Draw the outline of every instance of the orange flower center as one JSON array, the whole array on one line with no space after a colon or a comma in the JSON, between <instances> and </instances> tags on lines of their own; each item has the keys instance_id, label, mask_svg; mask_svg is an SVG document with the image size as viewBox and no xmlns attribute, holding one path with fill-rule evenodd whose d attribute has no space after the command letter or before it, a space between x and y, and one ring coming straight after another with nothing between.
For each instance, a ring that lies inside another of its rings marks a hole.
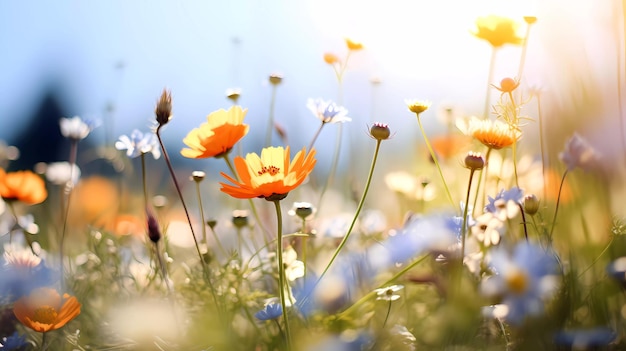
<instances>
[{"instance_id":1,"label":"orange flower center","mask_svg":"<svg viewBox=\"0 0 626 351\"><path fill-rule=\"evenodd\" d=\"M529 280L527 275L523 271L519 269L515 269L506 279L506 283L511 291L516 294L520 294L524 293L527 289L529 284Z\"/></svg>"},{"instance_id":2,"label":"orange flower center","mask_svg":"<svg viewBox=\"0 0 626 351\"><path fill-rule=\"evenodd\" d=\"M47 305L42 305L44 306L39 307L34 310L33 320L40 323L45 324L53 324L58 316L57 310L52 307Z\"/></svg>"},{"instance_id":3,"label":"orange flower center","mask_svg":"<svg viewBox=\"0 0 626 351\"><path fill-rule=\"evenodd\" d=\"M258 172L259 177L260 176L264 174L268 173L272 176L276 175L280 170L280 168L273 166L268 166L270 167L263 166L261 170L259 171Z\"/></svg>"}]
</instances>

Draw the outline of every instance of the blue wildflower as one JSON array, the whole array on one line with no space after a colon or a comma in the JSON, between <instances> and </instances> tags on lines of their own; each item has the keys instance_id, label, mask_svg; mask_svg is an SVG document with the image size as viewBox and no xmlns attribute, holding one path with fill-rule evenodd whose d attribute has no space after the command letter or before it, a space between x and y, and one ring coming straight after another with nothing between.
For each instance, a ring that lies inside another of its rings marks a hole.
<instances>
[{"instance_id":1,"label":"blue wildflower","mask_svg":"<svg viewBox=\"0 0 626 351\"><path fill-rule=\"evenodd\" d=\"M254 316L258 319L262 321L272 320L278 318L282 315L282 309L281 304L273 299L266 303L263 309L257 312Z\"/></svg>"},{"instance_id":2,"label":"blue wildflower","mask_svg":"<svg viewBox=\"0 0 626 351\"><path fill-rule=\"evenodd\" d=\"M26 250L5 251L3 259L4 263L0 269L0 281L4 282L0 286L0 296L9 300L1 302L10 302L22 296L29 295L32 290L39 287L53 285L57 278L56 272L46 266L45 261Z\"/></svg>"},{"instance_id":3,"label":"blue wildflower","mask_svg":"<svg viewBox=\"0 0 626 351\"><path fill-rule=\"evenodd\" d=\"M338 105L331 101L325 101L321 99L308 99L307 106L312 113L319 119L324 123L336 123L347 122L351 121L351 118L347 116L348 111L343 107Z\"/></svg>"},{"instance_id":4,"label":"blue wildflower","mask_svg":"<svg viewBox=\"0 0 626 351\"><path fill-rule=\"evenodd\" d=\"M161 154L158 145L158 141L154 133L147 133L145 134L136 129L131 132L130 137L125 135L120 136L118 141L115 144L116 149L121 150L126 150L126 155L131 158L135 158L143 154L151 153L154 159L158 159Z\"/></svg>"},{"instance_id":5,"label":"blue wildflower","mask_svg":"<svg viewBox=\"0 0 626 351\"><path fill-rule=\"evenodd\" d=\"M506 191L503 189L497 194L495 198L488 196L489 203L485 207L485 212L496 213L501 205L502 203L506 203L512 201L517 204L521 204L524 196L523 191L517 187L513 187Z\"/></svg>"},{"instance_id":6,"label":"blue wildflower","mask_svg":"<svg viewBox=\"0 0 626 351\"><path fill-rule=\"evenodd\" d=\"M24 335L20 336L17 331L11 335L7 337L3 337L0 346L0 350L7 351L14 351L21 350L29 344L26 341L26 336Z\"/></svg>"},{"instance_id":7,"label":"blue wildflower","mask_svg":"<svg viewBox=\"0 0 626 351\"><path fill-rule=\"evenodd\" d=\"M578 167L586 171L594 168L598 165L599 156L597 153L586 140L576 133L566 142L564 151L559 154L561 161L566 165L568 170L570 171Z\"/></svg>"},{"instance_id":8,"label":"blue wildflower","mask_svg":"<svg viewBox=\"0 0 626 351\"><path fill-rule=\"evenodd\" d=\"M502 303L505 307L506 312L504 318L508 322L512 324L521 324L527 316L537 316L543 313L544 301L552 296L557 286L557 263L553 254L536 245L522 241L514 249L512 254L501 248L492 251L489 264L494 274L482 283L482 292L488 296L503 296Z\"/></svg>"},{"instance_id":9,"label":"blue wildflower","mask_svg":"<svg viewBox=\"0 0 626 351\"><path fill-rule=\"evenodd\" d=\"M573 350L588 350L603 349L617 339L617 334L611 329L603 327L596 328L585 330L571 330L558 332L554 337L555 344L558 346L564 346Z\"/></svg>"}]
</instances>

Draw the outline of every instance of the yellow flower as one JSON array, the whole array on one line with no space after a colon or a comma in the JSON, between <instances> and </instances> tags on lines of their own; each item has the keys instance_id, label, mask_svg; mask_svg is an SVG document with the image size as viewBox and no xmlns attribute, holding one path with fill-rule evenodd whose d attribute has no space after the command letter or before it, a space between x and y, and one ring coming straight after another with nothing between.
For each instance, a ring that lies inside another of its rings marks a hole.
<instances>
[{"instance_id":1,"label":"yellow flower","mask_svg":"<svg viewBox=\"0 0 626 351\"><path fill-rule=\"evenodd\" d=\"M247 111L239 106L233 106L227 111L223 109L212 112L207 118L207 122L201 124L199 128L193 129L182 141L189 147L181 150L182 156L189 158L200 158L219 157L225 154L243 137L248 133L249 125L242 123Z\"/></svg>"},{"instance_id":2,"label":"yellow flower","mask_svg":"<svg viewBox=\"0 0 626 351\"><path fill-rule=\"evenodd\" d=\"M431 106L431 102L422 100L404 100L407 105L407 106L410 111L419 115L421 113L425 111Z\"/></svg>"},{"instance_id":3,"label":"yellow flower","mask_svg":"<svg viewBox=\"0 0 626 351\"><path fill-rule=\"evenodd\" d=\"M351 40L352 39L346 38L345 39L346 45L349 50L354 51L363 49L363 44L359 42Z\"/></svg>"},{"instance_id":4,"label":"yellow flower","mask_svg":"<svg viewBox=\"0 0 626 351\"><path fill-rule=\"evenodd\" d=\"M473 117L469 122L467 133L486 146L493 149L499 149L510 146L518 140L521 135L519 131L513 129L507 124L501 121L483 120Z\"/></svg>"},{"instance_id":5,"label":"yellow flower","mask_svg":"<svg viewBox=\"0 0 626 351\"><path fill-rule=\"evenodd\" d=\"M16 317L23 325L36 331L43 333L61 328L68 322L80 314L81 305L75 297L64 294L63 299L55 289L43 287L33 290L29 296L24 296L15 302L13 310Z\"/></svg>"},{"instance_id":6,"label":"yellow flower","mask_svg":"<svg viewBox=\"0 0 626 351\"><path fill-rule=\"evenodd\" d=\"M262 150L260 158L256 153L248 153L245 159L239 156L235 158L234 162L239 181L221 172L225 178L233 184L220 183L223 188L219 189L233 197L242 199L259 197L265 198L269 201L279 200L287 196L289 192L299 186L311 172L316 162L314 148L306 155L305 147L295 155L294 159L290 163L290 154L289 147L267 147Z\"/></svg>"},{"instance_id":7,"label":"yellow flower","mask_svg":"<svg viewBox=\"0 0 626 351\"><path fill-rule=\"evenodd\" d=\"M479 38L487 41L494 47L499 47L507 44L520 45L524 39L517 34L518 23L509 18L494 15L490 15L485 17L479 17L476 21L476 30L472 34Z\"/></svg>"},{"instance_id":8,"label":"yellow flower","mask_svg":"<svg viewBox=\"0 0 626 351\"><path fill-rule=\"evenodd\" d=\"M325 53L323 57L325 62L330 65L332 65L339 62L340 61L338 57L335 54L331 53Z\"/></svg>"},{"instance_id":9,"label":"yellow flower","mask_svg":"<svg viewBox=\"0 0 626 351\"><path fill-rule=\"evenodd\" d=\"M19 201L31 205L38 204L44 201L47 197L47 192L44 181L39 175L27 170L7 173L2 169L0 169L0 197L8 201Z\"/></svg>"}]
</instances>

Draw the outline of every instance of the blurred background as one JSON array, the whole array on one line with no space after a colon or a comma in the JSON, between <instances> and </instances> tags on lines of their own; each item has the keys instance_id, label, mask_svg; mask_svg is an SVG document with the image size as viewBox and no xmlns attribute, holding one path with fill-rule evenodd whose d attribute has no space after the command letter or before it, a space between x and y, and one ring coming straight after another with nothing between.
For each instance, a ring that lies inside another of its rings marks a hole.
<instances>
[{"instance_id":1,"label":"blurred background","mask_svg":"<svg viewBox=\"0 0 626 351\"><path fill-rule=\"evenodd\" d=\"M241 88L240 105L249 109L247 119L252 131L242 142L244 152L258 152L263 145L272 89L267 76L276 72L285 77L276 94L276 122L284 128L292 148L306 146L319 122L306 108L307 98L337 99L337 84L332 69L323 60L323 54L330 51L341 57L346 53L344 37L363 42L365 49L352 55L345 78L343 103L354 120L346 128L349 152L373 147L365 132L373 121L387 122L396 134L386 148L402 149L422 143L414 115L407 111L404 99L418 98L434 102L422 119L428 132L434 136L446 128L438 117L447 107L462 116L482 114L491 49L488 43L472 35L477 17L493 14L508 16L520 22L520 36L526 31L522 16L535 16L539 19L530 32L524 73L521 88L541 89L546 127L556 145L562 145L566 137L584 124L588 137L602 143L610 153L625 150L614 145L623 138L618 105L618 86L624 71L622 1L555 0L551 1L416 0L364 1L351 0L263 1L246 0L220 1L106 1L92 2L61 0L52 2L29 2L5 1L0 3L0 36L2 71L0 82L0 139L21 149L23 157L11 167L28 169L36 162L65 160L68 154L53 147L60 139L58 119L75 115L100 118L104 123L86 141L95 145L112 145L121 134L129 134L134 127L146 131L152 123L154 106L163 88L173 91L174 118L163 134L176 162L185 162L176 152L183 147L182 138L216 109L230 107L225 92L228 88ZM493 76L495 85L504 77L515 77L520 60L520 47L507 45L498 50ZM329 165L335 138L335 128L326 128L317 143L320 170ZM536 138L529 132L522 147L536 147ZM524 112L535 119L537 111L534 103ZM205 167L223 167L222 162L207 162Z\"/></svg>"}]
</instances>

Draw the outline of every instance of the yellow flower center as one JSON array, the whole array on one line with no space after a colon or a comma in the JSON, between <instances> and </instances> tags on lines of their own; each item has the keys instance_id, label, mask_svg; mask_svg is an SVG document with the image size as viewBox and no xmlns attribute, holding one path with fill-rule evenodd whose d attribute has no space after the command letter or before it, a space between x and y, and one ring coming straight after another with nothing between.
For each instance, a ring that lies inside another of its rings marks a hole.
<instances>
[{"instance_id":1,"label":"yellow flower center","mask_svg":"<svg viewBox=\"0 0 626 351\"><path fill-rule=\"evenodd\" d=\"M506 281L507 285L512 292L518 294L525 292L528 286L528 277L525 272L519 269L515 269L512 273L507 276Z\"/></svg>"},{"instance_id":2,"label":"yellow flower center","mask_svg":"<svg viewBox=\"0 0 626 351\"><path fill-rule=\"evenodd\" d=\"M45 324L53 324L55 321L58 315L57 311L53 307L46 305L42 305L44 306L39 307L34 310L33 320L40 323Z\"/></svg>"},{"instance_id":3,"label":"yellow flower center","mask_svg":"<svg viewBox=\"0 0 626 351\"><path fill-rule=\"evenodd\" d=\"M268 166L270 167L263 166L261 170L259 171L258 172L259 177L260 176L264 174L268 173L272 176L276 175L280 170L280 168L273 166Z\"/></svg>"}]
</instances>

